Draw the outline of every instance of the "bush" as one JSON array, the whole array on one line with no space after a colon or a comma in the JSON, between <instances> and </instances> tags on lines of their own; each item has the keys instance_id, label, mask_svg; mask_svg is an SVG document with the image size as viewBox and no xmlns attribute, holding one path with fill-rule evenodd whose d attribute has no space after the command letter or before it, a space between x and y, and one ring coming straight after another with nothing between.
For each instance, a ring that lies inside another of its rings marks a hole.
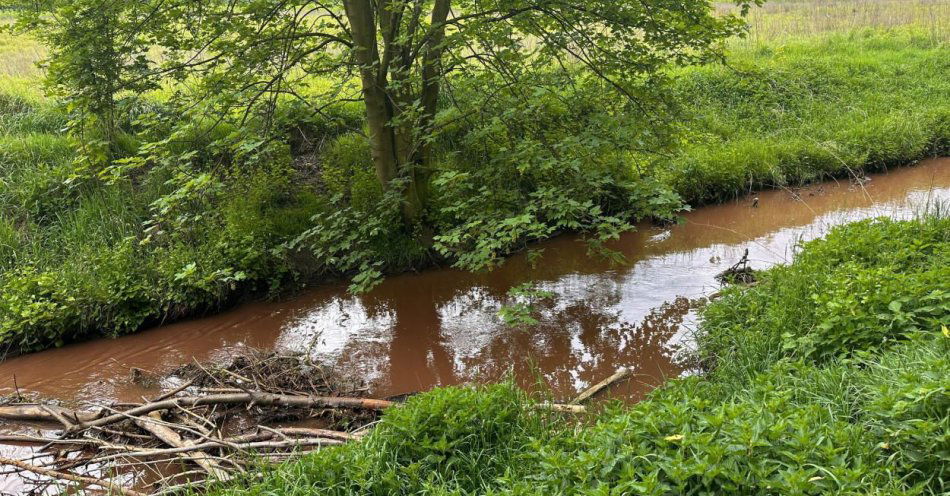
<instances>
[{"instance_id":1,"label":"bush","mask_svg":"<svg viewBox=\"0 0 950 496\"><path fill-rule=\"evenodd\" d=\"M482 388L446 388L410 399L404 406L390 411L365 441L322 453L303 460L289 471L279 470L270 473L271 480L267 485L228 490L234 494L264 494L270 491L284 495L311 494L315 489L324 495L341 494L404 495L424 493L445 494L478 494L498 485L497 481L516 466L525 454L525 447L547 431L541 417L526 414L528 403L523 394L510 383Z\"/></svg>"},{"instance_id":2,"label":"bush","mask_svg":"<svg viewBox=\"0 0 950 496\"><path fill-rule=\"evenodd\" d=\"M703 347L706 362L717 364L724 360L735 373L744 376L783 357L803 357L820 362L864 350L883 349L915 332L936 327L950 318L950 257L950 219L932 219L922 222L904 222L879 219L860 222L832 230L826 238L806 244L794 265L776 268L762 275L760 285L747 291L735 289L726 292L724 298L710 305L705 312Z\"/></svg>"}]
</instances>

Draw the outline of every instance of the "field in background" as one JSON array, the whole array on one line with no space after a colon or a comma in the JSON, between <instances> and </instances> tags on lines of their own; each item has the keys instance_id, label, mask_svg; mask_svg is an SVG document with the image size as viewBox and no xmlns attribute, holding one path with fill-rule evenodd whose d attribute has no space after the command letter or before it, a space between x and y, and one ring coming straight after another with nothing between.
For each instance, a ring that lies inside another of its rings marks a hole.
<instances>
[{"instance_id":1,"label":"field in background","mask_svg":"<svg viewBox=\"0 0 950 496\"><path fill-rule=\"evenodd\" d=\"M4 82L7 77L28 78L39 76L42 72L35 64L45 56L46 51L39 43L26 37L13 35L5 31L11 22L10 17L0 14L0 91L4 92L7 88Z\"/></svg>"},{"instance_id":2,"label":"field in background","mask_svg":"<svg viewBox=\"0 0 950 496\"><path fill-rule=\"evenodd\" d=\"M891 28L905 26L915 26L925 30L936 40L950 40L950 0L770 0L763 7L754 9L750 15L750 37L739 44L779 40L825 33L866 28ZM35 65L45 54L44 48L35 41L0 32L0 76L30 77L39 75L41 71ZM714 2L719 12L728 12L736 9L732 2ZM0 27L10 23L9 17L0 13Z\"/></svg>"},{"instance_id":3,"label":"field in background","mask_svg":"<svg viewBox=\"0 0 950 496\"><path fill-rule=\"evenodd\" d=\"M935 40L947 41L950 37L950 1L946 0L771 0L761 8L753 9L750 15L750 36L738 44L760 43L767 41L778 41L832 32L837 32L868 28L892 28L906 26L914 26L925 30ZM736 8L731 2L716 2L717 11L730 12Z\"/></svg>"}]
</instances>

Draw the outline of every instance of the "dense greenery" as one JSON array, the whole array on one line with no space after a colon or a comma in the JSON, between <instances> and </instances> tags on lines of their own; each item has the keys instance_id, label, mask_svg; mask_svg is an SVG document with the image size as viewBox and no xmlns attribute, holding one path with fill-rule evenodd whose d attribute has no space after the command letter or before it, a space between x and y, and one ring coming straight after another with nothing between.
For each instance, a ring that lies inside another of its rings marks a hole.
<instances>
[{"instance_id":1,"label":"dense greenery","mask_svg":"<svg viewBox=\"0 0 950 496\"><path fill-rule=\"evenodd\" d=\"M684 99L693 103L690 110L703 123L686 139L686 143L676 157L656 167L664 180L693 203L729 198L741 191L769 185L793 184L851 171L873 171L902 165L928 154L946 154L950 147L950 84L940 75L950 69L945 42L935 42L927 31L918 29L886 33L866 29L817 39L755 45L733 53L728 67L714 66L682 71L677 87Z\"/></svg>"},{"instance_id":2,"label":"dense greenery","mask_svg":"<svg viewBox=\"0 0 950 496\"><path fill-rule=\"evenodd\" d=\"M356 289L371 287L381 275L442 261L474 270L500 263L504 254L562 230L588 231L594 248L640 218L671 217L683 202L697 204L731 196L758 185L789 184L901 164L948 150L947 45L914 28L891 32L869 31L733 50L729 67L713 66L674 71L670 85L685 119L669 152L654 154L638 149L639 121L603 113L610 98L595 78L564 86L552 74L551 88L536 93L529 108L501 97L459 105L483 105L504 124L455 124L434 145L433 193L429 209L431 247L400 225L397 194L385 195L376 178L366 137L351 130L363 122L360 105L341 106L332 116L315 116L291 102L279 106L274 120L287 137L265 145L255 138L255 127L216 126L201 115L174 115L174 124L139 127L138 119L166 111L164 89L122 102L120 127L145 134L124 134L118 150L141 148L143 140L162 139L148 149L156 162L148 168L125 160L92 174L86 162L77 162L71 139L61 133L71 120L56 102L40 94L33 78L3 77L0 110L0 343L16 350L39 349L97 334L114 335L220 306L244 295L279 291L321 278L355 275ZM542 143L557 143L553 152Z\"/></svg>"},{"instance_id":3,"label":"dense greenery","mask_svg":"<svg viewBox=\"0 0 950 496\"><path fill-rule=\"evenodd\" d=\"M426 243L430 191L442 189L431 178L434 162L433 143L458 121L524 135L523 117L545 104L534 101L566 84L611 96L600 100L596 110L607 117L638 111L639 130L629 125L626 133L639 139L642 148L653 149L655 138L663 139L672 120L667 111L667 69L705 63L722 57L722 41L745 32L744 14L763 0L733 0L739 12L715 14L709 2L666 0L564 2L548 0L259 0L245 3L220 0L112 0L107 6L96 0L2 1L16 15L15 27L38 37L51 48L46 82L63 98L73 119L70 127L91 166L110 167L114 160L146 167L162 162L152 148L163 140L120 123L117 115L128 108L126 95L164 87L174 91L163 103L175 115L171 127L186 126L176 116L189 113L241 128L252 127L261 141L242 139L232 152L258 154L270 139L286 138L272 125L280 103L299 103L307 114L325 117L356 101L362 107L373 168L382 190L399 192L401 202L385 205L402 212L405 230L421 230L418 236ZM554 141L536 140L529 157L559 167L571 167L571 148L584 147L583 139L563 148ZM125 160L121 134L133 132L148 152ZM495 99L507 102L503 113L481 103ZM180 162L189 162L190 150L175 157ZM522 136L532 142L536 132Z\"/></svg>"},{"instance_id":4,"label":"dense greenery","mask_svg":"<svg viewBox=\"0 0 950 496\"><path fill-rule=\"evenodd\" d=\"M447 388L424 394L385 415L384 420L364 442L329 450L266 472L265 481L221 490L221 495L388 494L566 494L603 495L638 494L945 494L950 488L950 331L945 324L950 318L950 218L919 221L866 221L836 229L825 239L807 243L795 263L763 273L756 288L734 288L705 309L700 355L710 369L705 376L674 380L634 407L610 406L579 425L530 409L531 399L509 384L472 389ZM885 278L880 287L870 281Z\"/></svg>"}]
</instances>

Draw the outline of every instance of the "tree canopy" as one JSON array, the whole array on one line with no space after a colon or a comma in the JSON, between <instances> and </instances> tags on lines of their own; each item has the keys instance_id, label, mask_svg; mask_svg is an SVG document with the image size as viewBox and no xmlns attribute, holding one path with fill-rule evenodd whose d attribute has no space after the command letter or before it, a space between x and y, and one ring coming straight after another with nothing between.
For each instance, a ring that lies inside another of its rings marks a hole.
<instances>
[{"instance_id":1,"label":"tree canopy","mask_svg":"<svg viewBox=\"0 0 950 496\"><path fill-rule=\"evenodd\" d=\"M269 144L289 139L278 118L282 107L292 107L305 114L339 122L366 136L378 185L385 192L371 223L349 217L338 225L377 233L380 222L402 224L426 244L468 268L479 268L524 239L538 239L560 229L599 230L606 237L626 228L627 214L612 216L604 202L583 200L591 192L632 191L615 176L586 172L592 162L615 160L620 147L653 152L668 148L679 116L666 84L671 68L710 62L723 57L723 41L744 31L744 12L763 0L737 0L738 14L716 14L710 2L701 0L127 0L40 0L0 0L0 5L18 9L18 27L37 33L51 46L48 82L74 113L73 133L80 138L87 166L112 178L157 162L181 166L199 160L202 152L175 145L185 139L211 141L214 131L194 132L195 121L232 130L226 163L269 159ZM523 202L524 191L505 198L489 185L496 181L521 181L526 174L534 178L527 207L491 217L463 218L457 212L484 212L489 195L495 204ZM433 148L446 141L459 144L453 154L491 148L490 152L464 158L480 165L464 173L436 174ZM208 187L207 175L188 171L179 192L156 205L157 212L170 215L183 196ZM122 105L149 90L164 94L159 110ZM363 252L323 238L322 246L340 246L326 257L336 262ZM641 211L646 216L671 202L633 193L637 200L653 202ZM341 107L364 109L362 122L339 120ZM450 194L459 201L432 212L432 199ZM584 180L540 187L557 176ZM441 222L452 227L435 234L429 226ZM500 164L521 174L513 176L493 168Z\"/></svg>"}]
</instances>

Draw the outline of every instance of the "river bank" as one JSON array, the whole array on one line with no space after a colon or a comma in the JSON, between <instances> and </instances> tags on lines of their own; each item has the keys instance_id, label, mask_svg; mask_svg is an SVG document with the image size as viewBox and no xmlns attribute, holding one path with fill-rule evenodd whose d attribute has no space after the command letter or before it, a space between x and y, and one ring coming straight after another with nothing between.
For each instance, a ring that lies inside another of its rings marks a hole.
<instances>
[{"instance_id":1,"label":"river bank","mask_svg":"<svg viewBox=\"0 0 950 496\"><path fill-rule=\"evenodd\" d=\"M318 262L309 253L287 248L289 243L334 212L329 199L336 190L319 190L320 183L343 187L352 199L372 200L373 192L361 190L359 178L365 176L364 144L351 135L325 136L333 168L299 169L310 162L282 163L197 185L199 200L184 216L195 219L185 234L156 238L146 230L168 189L166 176L112 183L100 181L69 182L73 157L67 140L58 133L65 120L28 80L13 78L4 84L0 169L5 187L0 197L0 341L7 350L39 349L102 336L115 336L191 316L214 313L245 298L285 294L304 283L348 276ZM760 187L791 186L832 176L846 178L907 163L946 151L948 140L945 42L919 30L904 28L891 31L865 31L736 48L732 68L708 67L682 72L674 85L694 125L684 130L683 147L672 156L652 157L626 151L625 168L650 184L671 189L692 205L727 200ZM372 261L391 274L431 265L430 256L403 235L379 235L383 246L373 248ZM636 200L668 207L675 203L675 195ZM536 238L515 236L518 250ZM465 222L445 227L451 232ZM457 166L446 162L447 173ZM345 118L360 121L357 114Z\"/></svg>"},{"instance_id":2,"label":"river bank","mask_svg":"<svg viewBox=\"0 0 950 496\"><path fill-rule=\"evenodd\" d=\"M212 493L221 495L304 494L317 486L324 494L613 494L618 491L633 494L753 493L758 494L944 494L950 485L946 438L950 420L950 385L946 382L950 349L950 286L950 219L926 217L911 221L869 220L834 229L826 238L807 243L793 264L762 272L755 288L733 288L705 309L698 352L707 370L703 376L674 380L634 406L610 405L580 424L559 417L525 413L532 400L511 384L479 388L445 388L413 398L403 407L388 413L370 436L359 444L328 450L264 472L263 480L229 485Z\"/></svg>"},{"instance_id":3,"label":"river bank","mask_svg":"<svg viewBox=\"0 0 950 496\"><path fill-rule=\"evenodd\" d=\"M761 326L791 329L772 318L769 324L735 323L758 305L730 293L706 312L707 324L700 330L691 303L720 290L715 275L738 260L747 249L756 270L798 259L796 243L822 237L836 225L874 217L911 218L929 208L950 201L950 177L947 158L872 176L869 181L823 183L804 188L764 192L725 204L700 208L686 215L685 224L663 228L644 227L621 238L614 246L633 262L624 268L590 261L583 244L569 237L548 241L542 261L533 266L523 253L495 272L480 275L450 269L393 277L367 296L348 295L344 285L315 291L283 303L257 303L210 318L176 324L112 340L98 340L16 358L0 364L0 393L15 394L14 377L21 393L59 401L87 410L117 402L135 402L158 395L167 384L144 384L134 380L136 369L159 374L191 362L221 363L250 346L301 352L348 378L366 380L373 397L436 389L411 407L410 422L419 422L418 416L458 415L454 407L493 417L497 405L478 409L470 404L499 401L505 404L528 402L525 390L563 401L624 365L635 375L609 393L627 404L658 395L669 409L679 400L662 391L651 396L649 391L682 374L713 373L721 387L739 389L774 358L723 360L738 328L748 329L746 350L783 350L764 339ZM555 296L536 307L537 326L508 328L496 314L510 299L507 290L530 280ZM904 240L912 234L899 232L874 238L894 239L883 245L879 261L888 259L899 245L939 253L940 239ZM438 389L445 386L506 381L510 384L490 393ZM696 347L696 332L708 333L712 329L716 344L702 340L706 357L699 362L680 360ZM756 298L772 295L774 311L803 312L801 305L782 305L773 287ZM305 461L272 474L271 485L290 470L312 470L312 463L326 463L322 454L319 462ZM550 418L529 420L553 436L562 421ZM697 398L712 394L687 378L685 385L673 380L672 390L696 387ZM866 246L871 232L853 231L853 246ZM0 456L23 456L23 449L4 446ZM20 487L16 479L3 482L7 488ZM910 291L910 285L900 284L890 287ZM814 266L801 279L814 277ZM849 236L838 234L834 246ZM4 434L22 434L17 427Z\"/></svg>"}]
</instances>

